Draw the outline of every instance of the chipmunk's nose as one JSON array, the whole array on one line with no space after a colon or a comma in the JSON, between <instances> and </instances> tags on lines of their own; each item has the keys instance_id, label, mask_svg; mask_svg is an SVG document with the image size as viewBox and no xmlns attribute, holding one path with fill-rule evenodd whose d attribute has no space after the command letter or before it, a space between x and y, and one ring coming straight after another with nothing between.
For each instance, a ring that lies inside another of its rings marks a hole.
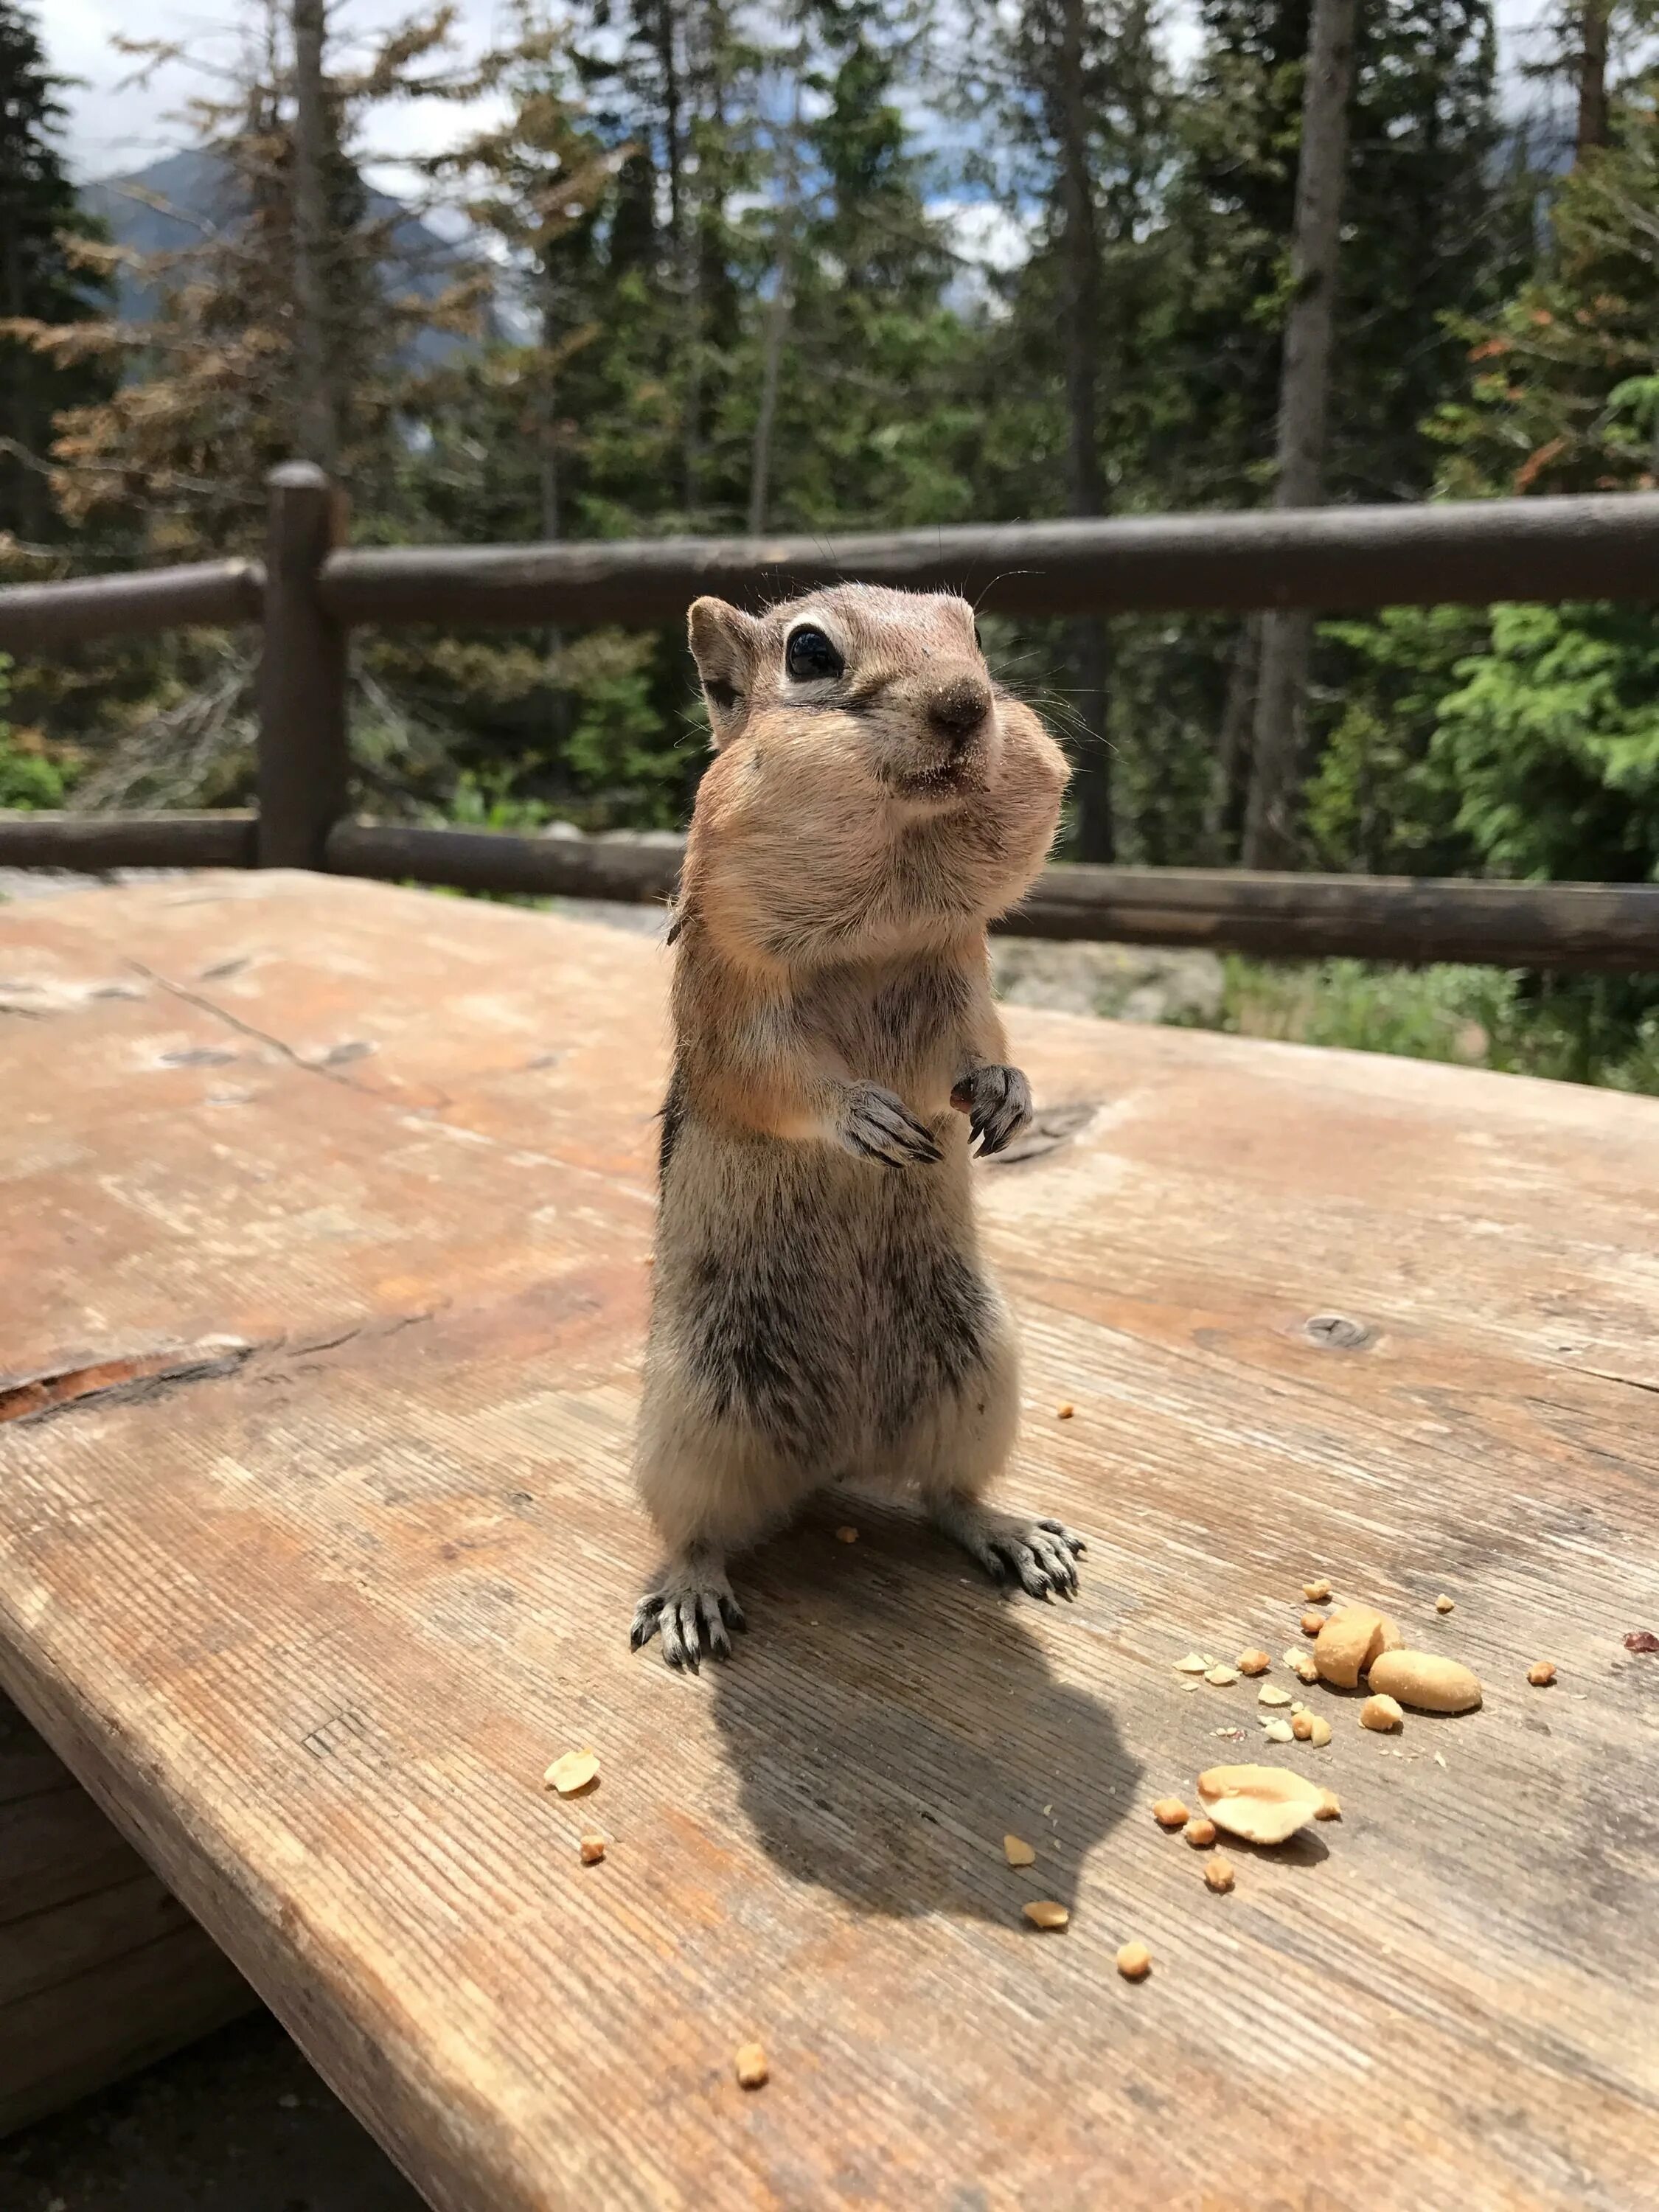
<instances>
[{"instance_id":1,"label":"chipmunk's nose","mask_svg":"<svg viewBox=\"0 0 1659 2212\"><path fill-rule=\"evenodd\" d=\"M956 750L963 748L985 722L992 711L992 695L983 678L966 672L941 684L928 699L927 713L931 729Z\"/></svg>"}]
</instances>

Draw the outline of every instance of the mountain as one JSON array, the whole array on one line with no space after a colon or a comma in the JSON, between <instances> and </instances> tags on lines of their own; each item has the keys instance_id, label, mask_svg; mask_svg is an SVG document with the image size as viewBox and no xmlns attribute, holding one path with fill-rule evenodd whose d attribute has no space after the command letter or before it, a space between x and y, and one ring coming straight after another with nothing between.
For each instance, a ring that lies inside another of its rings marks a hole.
<instances>
[{"instance_id":1,"label":"mountain","mask_svg":"<svg viewBox=\"0 0 1659 2212\"><path fill-rule=\"evenodd\" d=\"M236 221L234 178L226 162L210 151L187 149L155 161L143 169L82 187L82 204L106 224L114 241L141 254L176 252L200 239L204 227L222 228ZM367 194L369 220L387 225L390 250L380 268L386 295L434 301L472 264L464 248L448 241L394 198L372 190ZM406 364L424 368L442 362L469 346L469 341L446 332L423 330L407 348ZM125 321L143 322L154 316L154 290L125 269L118 278L117 312Z\"/></svg>"}]
</instances>

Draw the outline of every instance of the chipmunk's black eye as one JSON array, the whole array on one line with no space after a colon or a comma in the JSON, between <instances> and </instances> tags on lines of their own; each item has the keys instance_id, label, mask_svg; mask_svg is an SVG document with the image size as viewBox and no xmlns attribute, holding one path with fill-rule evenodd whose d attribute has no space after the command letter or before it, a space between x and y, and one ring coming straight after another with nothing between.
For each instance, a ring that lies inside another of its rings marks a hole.
<instances>
[{"instance_id":1,"label":"chipmunk's black eye","mask_svg":"<svg viewBox=\"0 0 1659 2212\"><path fill-rule=\"evenodd\" d=\"M788 676L794 681L805 682L832 678L842 675L845 665L842 656L823 632L815 628L803 627L790 634L786 648L786 666Z\"/></svg>"}]
</instances>

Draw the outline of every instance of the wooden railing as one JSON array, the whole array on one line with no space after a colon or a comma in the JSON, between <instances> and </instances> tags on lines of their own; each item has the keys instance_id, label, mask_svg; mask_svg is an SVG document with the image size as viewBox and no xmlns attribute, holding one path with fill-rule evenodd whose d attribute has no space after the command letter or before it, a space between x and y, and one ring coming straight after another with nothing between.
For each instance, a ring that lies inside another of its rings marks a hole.
<instances>
[{"instance_id":1,"label":"wooden railing","mask_svg":"<svg viewBox=\"0 0 1659 2212\"><path fill-rule=\"evenodd\" d=\"M0 590L0 649L27 658L94 638L191 624L263 623L256 813L0 814L0 866L104 871L127 866L293 866L486 890L649 901L672 896L681 846L673 837L539 836L373 823L349 818L346 641L354 623L653 624L677 620L702 591L753 601L845 579L962 591L988 611L1056 616L1584 599L1659 599L1659 494L1187 516L905 532L823 539L695 539L468 548L349 549L343 501L315 467L292 463L272 471L266 557ZM1524 968L1659 972L1659 885L1499 882L1062 866L1054 866L1004 927L1019 934L1232 949L1274 957L1343 954L1412 963L1452 960Z\"/></svg>"}]
</instances>

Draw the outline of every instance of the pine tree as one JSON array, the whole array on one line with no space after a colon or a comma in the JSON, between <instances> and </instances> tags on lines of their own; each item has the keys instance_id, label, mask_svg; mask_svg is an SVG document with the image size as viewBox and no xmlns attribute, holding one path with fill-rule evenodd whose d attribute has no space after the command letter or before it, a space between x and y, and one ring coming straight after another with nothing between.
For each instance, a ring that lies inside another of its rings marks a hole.
<instances>
[{"instance_id":1,"label":"pine tree","mask_svg":"<svg viewBox=\"0 0 1659 2212\"><path fill-rule=\"evenodd\" d=\"M108 262L99 254L96 228L79 210L58 144L65 114L32 19L11 0L0 0L0 319L60 328L89 324L107 313ZM57 411L100 397L109 381L96 360L84 356L55 363L18 335L0 335L0 413L5 435L0 447L0 535L37 543L53 532L57 523L42 467Z\"/></svg>"}]
</instances>

